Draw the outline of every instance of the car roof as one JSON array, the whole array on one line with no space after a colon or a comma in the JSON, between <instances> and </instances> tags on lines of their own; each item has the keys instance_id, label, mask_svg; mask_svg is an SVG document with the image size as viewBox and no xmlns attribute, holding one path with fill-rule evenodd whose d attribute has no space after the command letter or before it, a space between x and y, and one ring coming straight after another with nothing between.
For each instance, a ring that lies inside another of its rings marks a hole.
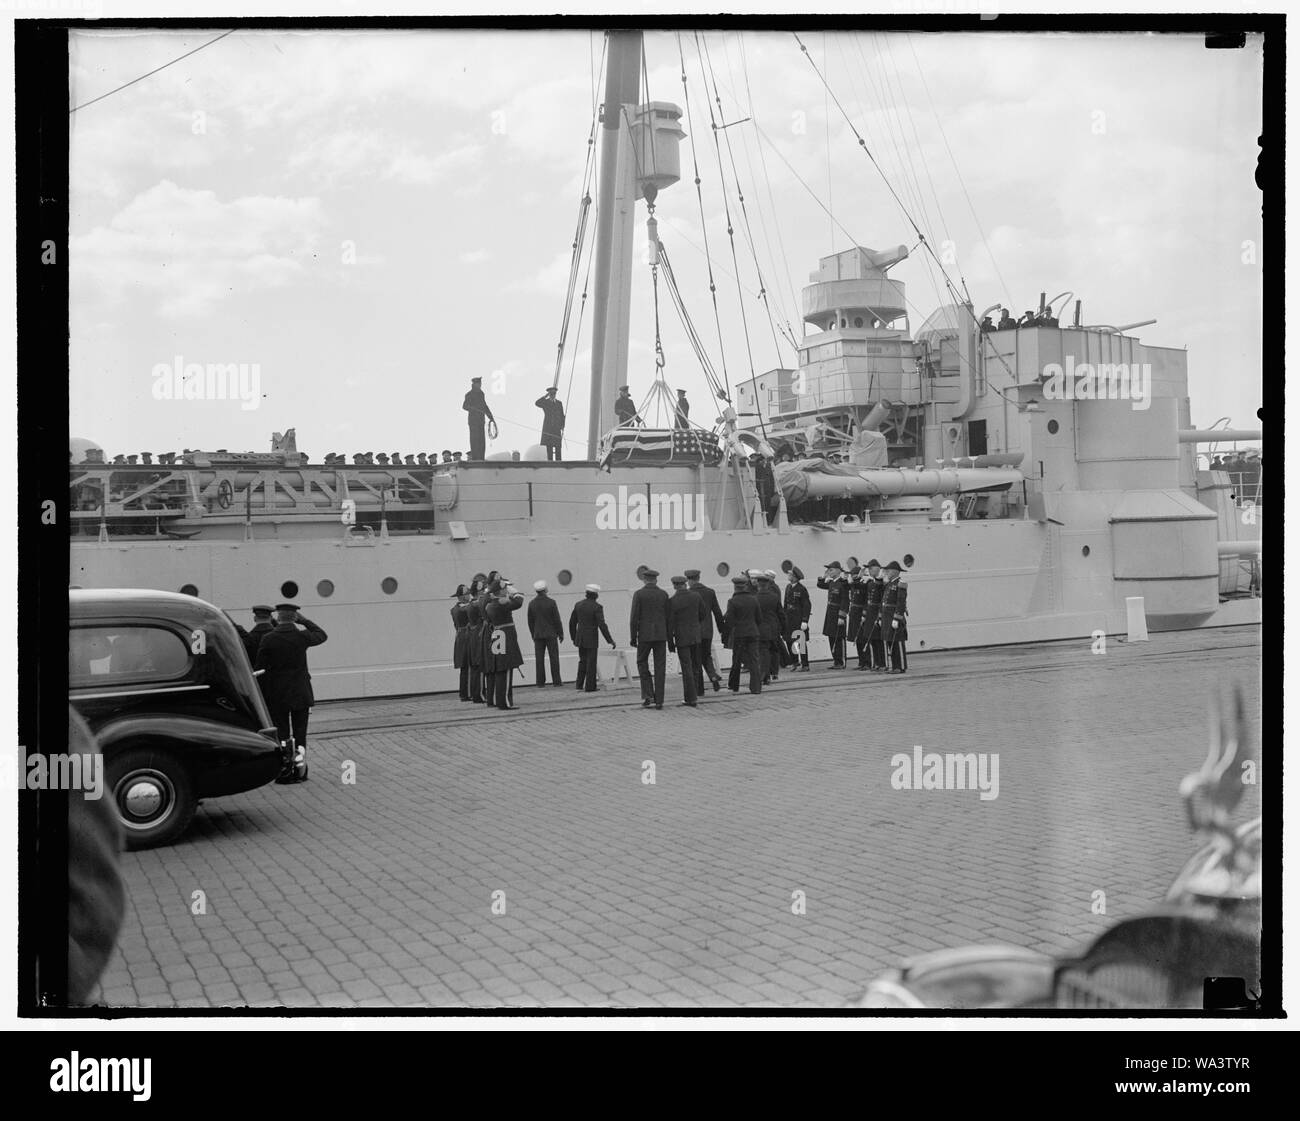
<instances>
[{"instance_id":1,"label":"car roof","mask_svg":"<svg viewBox=\"0 0 1300 1121\"><path fill-rule=\"evenodd\" d=\"M153 589L69 589L70 615L75 618L138 615L187 622L191 620L210 620L214 617L225 618L219 608L195 596Z\"/></svg>"}]
</instances>

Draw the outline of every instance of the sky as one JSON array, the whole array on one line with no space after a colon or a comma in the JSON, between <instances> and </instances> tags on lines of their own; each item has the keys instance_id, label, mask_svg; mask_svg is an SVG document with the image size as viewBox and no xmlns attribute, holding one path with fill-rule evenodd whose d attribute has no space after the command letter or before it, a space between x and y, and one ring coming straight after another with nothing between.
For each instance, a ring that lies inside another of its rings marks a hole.
<instances>
[{"instance_id":1,"label":"sky","mask_svg":"<svg viewBox=\"0 0 1300 1121\"><path fill-rule=\"evenodd\" d=\"M490 452L536 443L542 414L533 404L553 379L594 102L602 99L600 34L583 31L240 31L71 115L71 432L116 452L269 449L272 432L295 428L299 448L312 454L468 449L462 399L471 377L481 375L501 431ZM1199 36L821 33L768 32L728 31L646 33L649 97L683 106L682 181L660 192L656 213L688 310L714 365L732 384L795 359L781 329L800 335L799 294L821 257L857 244L876 249L919 242L904 207L980 309L1001 301L1017 314L1063 291L1082 298L1084 323L1158 322L1133 332L1150 345L1188 348L1193 423L1253 426L1260 402L1262 222L1254 173L1260 124L1261 46L1207 52ZM79 31L69 48L72 105L82 105L214 38L214 31ZM629 381L639 402L655 378L653 303L642 206L637 213ZM558 386L569 413L565 456L585 455L591 315L578 326L581 276ZM158 367L245 363L256 400L167 400ZM659 318L668 386L688 390L694 420L710 420L705 379L662 287ZM948 298L934 265L920 249L890 273L906 283L912 330ZM861 133L881 170L866 157L831 93ZM728 125L715 148L709 109ZM710 299L706 235L716 287L717 319Z\"/></svg>"}]
</instances>

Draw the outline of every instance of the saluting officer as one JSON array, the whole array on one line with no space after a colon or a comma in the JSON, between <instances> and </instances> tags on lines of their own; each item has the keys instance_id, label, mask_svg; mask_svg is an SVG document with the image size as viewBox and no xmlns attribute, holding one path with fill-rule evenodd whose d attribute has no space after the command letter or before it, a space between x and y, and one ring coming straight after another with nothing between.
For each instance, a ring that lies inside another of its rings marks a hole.
<instances>
[{"instance_id":1,"label":"saluting officer","mask_svg":"<svg viewBox=\"0 0 1300 1121\"><path fill-rule=\"evenodd\" d=\"M535 406L543 410L544 418L541 433L541 443L547 450L548 461L559 461L561 457L562 432L565 426L565 415L563 406L556 398L557 388L553 386L546 389L544 396L535 402Z\"/></svg>"},{"instance_id":2,"label":"saluting officer","mask_svg":"<svg viewBox=\"0 0 1300 1121\"><path fill-rule=\"evenodd\" d=\"M616 650L616 645L607 627L602 606L598 601L601 586L589 583L585 588L585 598L575 605L569 620L569 634L579 653L579 661L576 683L577 689L592 692L597 691L597 657L599 645L598 640L601 635Z\"/></svg>"},{"instance_id":3,"label":"saluting officer","mask_svg":"<svg viewBox=\"0 0 1300 1121\"><path fill-rule=\"evenodd\" d=\"M453 666L459 670L459 699L463 702L471 701L470 686L469 632L469 616L467 608L469 593L466 585L460 583L453 594L456 601L449 610L455 631L453 651Z\"/></svg>"},{"instance_id":4,"label":"saluting officer","mask_svg":"<svg viewBox=\"0 0 1300 1121\"><path fill-rule=\"evenodd\" d=\"M749 589L749 579L745 574L732 577L734 589L724 616L724 640L730 645L732 656L728 684L731 692L738 692L742 665L749 671L749 691L754 695L762 692L762 664L758 648L760 640L760 607L754 595Z\"/></svg>"},{"instance_id":5,"label":"saluting officer","mask_svg":"<svg viewBox=\"0 0 1300 1121\"><path fill-rule=\"evenodd\" d=\"M882 595L881 623L885 644L890 656L890 673L905 674L907 666L906 648L907 586L901 579L901 565L896 561L891 561L886 567L886 580Z\"/></svg>"},{"instance_id":6,"label":"saluting officer","mask_svg":"<svg viewBox=\"0 0 1300 1121\"><path fill-rule=\"evenodd\" d=\"M817 580L817 586L828 593L822 633L830 640L834 668L843 668L845 661L845 635L847 619L847 590L839 561L833 561L825 566L826 574Z\"/></svg>"},{"instance_id":7,"label":"saluting officer","mask_svg":"<svg viewBox=\"0 0 1300 1121\"><path fill-rule=\"evenodd\" d=\"M858 637L859 670L866 669L878 672L884 669L884 646L883 633L880 626L880 615L884 583L879 562L873 557L868 563L865 581L865 604L863 618Z\"/></svg>"},{"instance_id":8,"label":"saluting officer","mask_svg":"<svg viewBox=\"0 0 1300 1121\"><path fill-rule=\"evenodd\" d=\"M495 594L486 604L484 612L490 631L489 650L493 672L493 687L492 698L497 708L503 710L513 709L513 684L514 670L525 663L517 636L513 613L524 604L524 594L516 592L505 577L498 575Z\"/></svg>"},{"instance_id":9,"label":"saluting officer","mask_svg":"<svg viewBox=\"0 0 1300 1121\"><path fill-rule=\"evenodd\" d=\"M469 664L469 679L468 684L469 700L474 703L484 703L484 687L483 634L484 618L483 614L484 592L486 577L477 573L468 588L465 608L468 627L466 634L466 654Z\"/></svg>"},{"instance_id":10,"label":"saluting officer","mask_svg":"<svg viewBox=\"0 0 1300 1121\"><path fill-rule=\"evenodd\" d=\"M668 612L669 595L656 584L659 572L646 568L640 574L645 586L636 591L632 598L630 621L630 641L637 649L637 666L640 679L644 707L663 708L666 667L666 646L669 635ZM649 660L653 652L655 666L653 682L650 675Z\"/></svg>"},{"instance_id":11,"label":"saluting officer","mask_svg":"<svg viewBox=\"0 0 1300 1121\"><path fill-rule=\"evenodd\" d=\"M684 706L697 707L698 693L697 682L699 649L703 625L708 616L704 602L698 594L687 586L687 577L674 575L670 578L675 590L669 601L668 628L668 650L677 652L683 683Z\"/></svg>"},{"instance_id":12,"label":"saluting officer","mask_svg":"<svg viewBox=\"0 0 1300 1121\"><path fill-rule=\"evenodd\" d=\"M808 643L809 639L809 623L812 606L808 589L802 584L803 572L793 565L788 575L788 584L785 590L783 603L786 619L786 633L789 642L798 642L799 658L794 660L793 672L809 671Z\"/></svg>"},{"instance_id":13,"label":"saluting officer","mask_svg":"<svg viewBox=\"0 0 1300 1121\"><path fill-rule=\"evenodd\" d=\"M700 569L687 569L684 574L688 578L690 589L700 596L705 606L700 642L700 655L696 664L697 693L704 693L704 676L707 675L715 692L720 690L721 678L715 666L712 652L715 622L719 636L722 630L723 616L716 593L711 587L700 582Z\"/></svg>"},{"instance_id":14,"label":"saluting officer","mask_svg":"<svg viewBox=\"0 0 1300 1121\"><path fill-rule=\"evenodd\" d=\"M301 615L296 605L283 603L276 606L276 626L263 636L257 652L256 668L263 670L261 682L269 713L282 741L293 740L296 745L295 769L287 771L276 781L287 783L306 780L305 753L309 712L314 700L307 660L307 650L326 641L328 636L322 629Z\"/></svg>"}]
</instances>

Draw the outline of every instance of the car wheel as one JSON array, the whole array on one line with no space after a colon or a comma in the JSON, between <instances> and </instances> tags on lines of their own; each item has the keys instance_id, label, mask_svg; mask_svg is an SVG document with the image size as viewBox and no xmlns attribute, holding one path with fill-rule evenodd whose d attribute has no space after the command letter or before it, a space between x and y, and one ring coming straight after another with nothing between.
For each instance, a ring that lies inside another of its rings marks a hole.
<instances>
[{"instance_id":1,"label":"car wheel","mask_svg":"<svg viewBox=\"0 0 1300 1121\"><path fill-rule=\"evenodd\" d=\"M107 764L109 785L128 849L136 849L169 843L181 834L189 824L197 807L190 778L183 766L168 752L151 749L135 749L122 752Z\"/></svg>"}]
</instances>

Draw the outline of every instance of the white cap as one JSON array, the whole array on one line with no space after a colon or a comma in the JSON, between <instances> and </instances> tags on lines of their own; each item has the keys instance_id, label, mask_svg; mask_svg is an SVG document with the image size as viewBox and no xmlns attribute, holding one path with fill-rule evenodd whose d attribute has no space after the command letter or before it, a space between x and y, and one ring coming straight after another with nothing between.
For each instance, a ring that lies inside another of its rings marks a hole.
<instances>
[{"instance_id":1,"label":"white cap","mask_svg":"<svg viewBox=\"0 0 1300 1121\"><path fill-rule=\"evenodd\" d=\"M601 589L599 585L592 583L594 584L587 584L584 589L588 592L600 593Z\"/></svg>"},{"instance_id":2,"label":"white cap","mask_svg":"<svg viewBox=\"0 0 1300 1121\"><path fill-rule=\"evenodd\" d=\"M534 590L539 592L547 590L548 586L547 582L544 580L537 580L533 586Z\"/></svg>"},{"instance_id":3,"label":"white cap","mask_svg":"<svg viewBox=\"0 0 1300 1121\"><path fill-rule=\"evenodd\" d=\"M775 570L765 570L764 575L768 576L774 580L777 579L777 574Z\"/></svg>"}]
</instances>

